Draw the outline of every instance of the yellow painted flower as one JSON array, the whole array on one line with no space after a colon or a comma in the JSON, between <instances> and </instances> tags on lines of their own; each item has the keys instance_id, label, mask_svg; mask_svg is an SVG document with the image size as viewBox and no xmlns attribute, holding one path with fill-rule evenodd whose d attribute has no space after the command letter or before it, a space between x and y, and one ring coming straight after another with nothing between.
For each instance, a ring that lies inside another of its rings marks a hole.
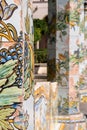
<instances>
[{"instance_id":1,"label":"yellow painted flower","mask_svg":"<svg viewBox=\"0 0 87 130\"><path fill-rule=\"evenodd\" d=\"M76 106L77 104L78 103L74 101L70 101L69 104L70 107Z\"/></svg>"},{"instance_id":2,"label":"yellow painted flower","mask_svg":"<svg viewBox=\"0 0 87 130\"><path fill-rule=\"evenodd\" d=\"M66 60L66 58L63 54L59 54L59 59L62 60Z\"/></svg>"},{"instance_id":3,"label":"yellow painted flower","mask_svg":"<svg viewBox=\"0 0 87 130\"><path fill-rule=\"evenodd\" d=\"M71 27L73 27L77 24L75 22L71 21L69 23Z\"/></svg>"}]
</instances>

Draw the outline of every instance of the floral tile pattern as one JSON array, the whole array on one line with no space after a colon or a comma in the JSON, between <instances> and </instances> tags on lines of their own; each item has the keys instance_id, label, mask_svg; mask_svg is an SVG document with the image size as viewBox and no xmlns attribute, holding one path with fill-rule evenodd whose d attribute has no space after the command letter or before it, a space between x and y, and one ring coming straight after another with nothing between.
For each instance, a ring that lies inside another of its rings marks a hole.
<instances>
[{"instance_id":1,"label":"floral tile pattern","mask_svg":"<svg viewBox=\"0 0 87 130\"><path fill-rule=\"evenodd\" d=\"M82 0L69 0L59 0L55 3L54 1L50 1L49 4L50 4L49 11L49 27L51 30L49 35L49 39L48 48L49 48L48 55L49 63L48 63L49 81L55 81L55 79L58 83L58 115L77 114L79 113L79 89L81 89L81 87L85 87L87 86L83 84L86 84L86 75L82 73L86 73L86 70L83 70L82 66L84 63L85 61L85 67L86 65L86 55L86 46L84 42L84 22L83 24L84 18L84 4ZM57 8L57 13L55 17L54 13L55 15L55 11L52 10L53 4L55 5L55 8ZM57 32L54 31L53 29L58 30L57 31ZM55 23L56 25L56 29L55 28ZM54 54L52 53L50 52L54 52ZM54 43L53 41L54 39Z\"/></svg>"},{"instance_id":2,"label":"floral tile pattern","mask_svg":"<svg viewBox=\"0 0 87 130\"><path fill-rule=\"evenodd\" d=\"M0 3L0 99L1 97L0 104L0 129L7 130L34 130L34 108L33 87L33 69L34 63L33 56L34 58L33 51L33 29L32 8L32 1L28 0L23 1L19 0L1 0ZM25 7L22 9L23 5Z\"/></svg>"},{"instance_id":3,"label":"floral tile pattern","mask_svg":"<svg viewBox=\"0 0 87 130\"><path fill-rule=\"evenodd\" d=\"M35 105L35 130L51 130L53 127L52 128L53 124L53 115L57 115L55 114L59 111L57 111L57 106L58 102L57 104L58 97L57 93L58 91L58 87L57 82L52 83L50 82L37 82L34 88Z\"/></svg>"}]
</instances>

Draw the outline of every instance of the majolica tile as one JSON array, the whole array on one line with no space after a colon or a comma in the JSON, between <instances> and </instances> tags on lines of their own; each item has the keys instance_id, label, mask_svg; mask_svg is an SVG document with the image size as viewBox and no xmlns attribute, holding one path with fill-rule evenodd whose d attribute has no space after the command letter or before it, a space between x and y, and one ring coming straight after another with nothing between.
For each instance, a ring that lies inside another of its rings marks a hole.
<instances>
[{"instance_id":1,"label":"majolica tile","mask_svg":"<svg viewBox=\"0 0 87 130\"><path fill-rule=\"evenodd\" d=\"M0 16L1 32L5 34L3 36L2 34L3 40L8 41L19 41L19 40L22 34L22 38L25 39L23 40L28 39L33 43L33 23L32 18L33 20L32 13L32 1L24 0L26 1L22 0L10 0L12 1L6 0L2 0L0 3L0 7L1 11L0 12Z\"/></svg>"},{"instance_id":2,"label":"majolica tile","mask_svg":"<svg viewBox=\"0 0 87 130\"><path fill-rule=\"evenodd\" d=\"M35 102L35 130L40 130L38 129L44 130L42 129L47 130L51 129L50 128L49 119L50 121L50 103L51 99L49 98L51 98L50 93L50 85L51 87L50 82L37 82L34 88L34 92Z\"/></svg>"},{"instance_id":3,"label":"majolica tile","mask_svg":"<svg viewBox=\"0 0 87 130\"><path fill-rule=\"evenodd\" d=\"M55 74L55 70L52 75L56 77L57 78L55 78L58 83L58 117L59 115L66 116L72 114L77 114L77 116L80 111L79 110L79 87L80 83L79 79L81 79L80 75L82 71L80 69L83 61L82 61L81 57L83 53L85 52L87 51L83 50L82 42L84 42L84 38L82 32L81 33L80 20L82 25L82 21L84 12L82 4L83 4L83 1L77 1L69 0L71 1L65 0L57 0L56 3L55 7L57 11L56 18L56 20L52 21L52 22L51 26L55 21L56 27L56 36L53 32L52 27L51 29L49 39L49 44L51 44L51 47L49 46L48 45L49 53L48 52L50 58L52 55L50 50L53 48L55 48L56 54L56 60L53 56L54 62L57 64L55 65L54 63L56 69L56 73ZM51 10L49 13L51 18L49 18L49 20L50 22L53 15L53 13ZM53 47L52 38L57 39L55 40L54 46L56 47ZM49 1L50 7L48 8L50 8L52 3L50 2ZM50 73L50 77L52 80L52 78ZM86 57L82 58L85 59L85 58ZM83 13L82 11L83 9ZM83 52L82 54L82 50ZM51 71L49 72L51 73ZM74 128L73 126L72 128ZM55 38L54 37L55 35ZM85 77L86 79L86 76Z\"/></svg>"},{"instance_id":4,"label":"majolica tile","mask_svg":"<svg viewBox=\"0 0 87 130\"><path fill-rule=\"evenodd\" d=\"M1 40L5 41L3 40L8 41L18 41L18 37L20 36L20 32L22 31L22 16L21 5L21 1L11 0L13 1L6 0L2 0L0 3L0 11L1 9L0 14L1 18L0 22L1 26L1 33L4 34L2 38L4 38Z\"/></svg>"},{"instance_id":5,"label":"majolica tile","mask_svg":"<svg viewBox=\"0 0 87 130\"><path fill-rule=\"evenodd\" d=\"M82 32L82 22L84 17L83 2L81 1L76 1L70 0L72 1L66 1L65 3L62 1L58 1L58 13L57 11L59 17L58 18L58 24L57 22L58 30L57 37L58 41L56 42L57 46L57 48L56 55L57 55L59 60L57 60L57 70L58 72L56 76L58 76L58 77L57 81L59 85L58 88L58 98L59 102L58 109L58 114L57 119L55 116L55 129L63 129L67 130L72 129L81 129L86 130L86 124L85 119L82 114L78 114L80 113L79 104L80 103L79 96L79 89L81 85L84 86L86 80L86 76L84 73L84 75L82 74L85 72L86 74L86 68L85 71L83 72L82 69L86 67L85 58L86 47L84 44L84 36ZM83 100L81 101L86 101L86 96L85 96L81 98ZM70 14L67 16L68 12ZM60 17L63 16L62 18ZM83 28L84 30L84 25ZM80 123L81 121L81 125Z\"/></svg>"},{"instance_id":6,"label":"majolica tile","mask_svg":"<svg viewBox=\"0 0 87 130\"><path fill-rule=\"evenodd\" d=\"M33 48L33 27L32 10L32 6L30 6L30 4L28 0L24 1L20 0L4 0L0 1L0 98L1 96L0 105L0 128L4 130L20 130L18 129L25 130L34 130L34 107L33 88L33 74L34 62L33 57L34 59ZM3 116L2 112L3 114L4 112L4 118Z\"/></svg>"}]
</instances>

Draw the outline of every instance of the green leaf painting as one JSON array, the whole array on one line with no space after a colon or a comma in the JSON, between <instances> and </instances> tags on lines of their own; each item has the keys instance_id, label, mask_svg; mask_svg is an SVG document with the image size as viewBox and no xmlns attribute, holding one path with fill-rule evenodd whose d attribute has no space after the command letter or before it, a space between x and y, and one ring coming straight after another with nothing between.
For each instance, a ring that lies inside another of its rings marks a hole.
<instances>
[{"instance_id":1,"label":"green leaf painting","mask_svg":"<svg viewBox=\"0 0 87 130\"><path fill-rule=\"evenodd\" d=\"M7 62L3 65L4 64L0 65L0 91L2 91L2 89L3 89L10 86L14 83L17 76L15 72L14 73L14 69L17 65L18 60L17 62L17 60L10 60Z\"/></svg>"},{"instance_id":2,"label":"green leaf painting","mask_svg":"<svg viewBox=\"0 0 87 130\"><path fill-rule=\"evenodd\" d=\"M17 102L21 102L21 100L20 99L23 93L23 90L15 86L13 86L11 90L11 88L8 88L4 89L0 95L0 106L11 105L16 102L17 104Z\"/></svg>"},{"instance_id":3,"label":"green leaf painting","mask_svg":"<svg viewBox=\"0 0 87 130\"><path fill-rule=\"evenodd\" d=\"M7 80L8 79L0 79L0 87L4 85L5 85L5 84Z\"/></svg>"},{"instance_id":4,"label":"green leaf painting","mask_svg":"<svg viewBox=\"0 0 87 130\"><path fill-rule=\"evenodd\" d=\"M4 64L0 65L0 79L6 78L10 76L13 72L13 69L17 66L17 62L19 61L16 60L10 60L7 62L3 65Z\"/></svg>"},{"instance_id":5,"label":"green leaf painting","mask_svg":"<svg viewBox=\"0 0 87 130\"><path fill-rule=\"evenodd\" d=\"M0 130L13 130L12 126L9 124L8 117L10 117L15 110L10 108L5 108L7 109L3 108L5 109L0 109Z\"/></svg>"},{"instance_id":6,"label":"green leaf painting","mask_svg":"<svg viewBox=\"0 0 87 130\"><path fill-rule=\"evenodd\" d=\"M15 81L15 80L17 76L14 72L8 79L7 85L4 86L6 87L11 86Z\"/></svg>"}]
</instances>

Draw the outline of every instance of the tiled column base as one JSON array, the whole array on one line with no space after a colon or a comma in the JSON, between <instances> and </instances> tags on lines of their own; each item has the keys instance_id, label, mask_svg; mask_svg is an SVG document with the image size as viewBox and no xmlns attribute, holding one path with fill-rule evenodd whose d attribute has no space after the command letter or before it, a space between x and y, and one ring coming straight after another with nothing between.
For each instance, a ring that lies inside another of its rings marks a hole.
<instances>
[{"instance_id":1,"label":"tiled column base","mask_svg":"<svg viewBox=\"0 0 87 130\"><path fill-rule=\"evenodd\" d=\"M54 118L51 125L52 125L52 128L49 130L87 130L86 125L86 120L83 115L84 114L78 114L74 115L66 116L62 116L54 117Z\"/></svg>"}]
</instances>

